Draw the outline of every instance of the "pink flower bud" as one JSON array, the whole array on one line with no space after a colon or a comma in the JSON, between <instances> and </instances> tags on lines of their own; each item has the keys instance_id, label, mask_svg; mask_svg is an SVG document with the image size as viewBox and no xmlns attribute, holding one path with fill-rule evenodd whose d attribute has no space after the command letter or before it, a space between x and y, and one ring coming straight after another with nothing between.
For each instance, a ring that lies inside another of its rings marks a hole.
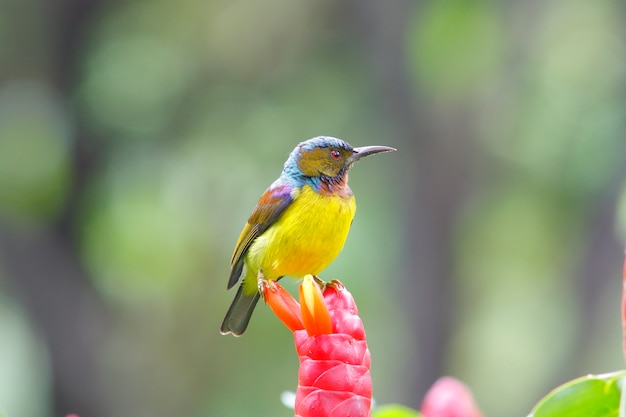
<instances>
[{"instance_id":1,"label":"pink flower bud","mask_svg":"<svg viewBox=\"0 0 626 417\"><path fill-rule=\"evenodd\" d=\"M468 387L457 379L450 377L441 377L429 390L425 396L420 410L424 417L483 417L483 415L476 405L472 394Z\"/></svg>"}]
</instances>

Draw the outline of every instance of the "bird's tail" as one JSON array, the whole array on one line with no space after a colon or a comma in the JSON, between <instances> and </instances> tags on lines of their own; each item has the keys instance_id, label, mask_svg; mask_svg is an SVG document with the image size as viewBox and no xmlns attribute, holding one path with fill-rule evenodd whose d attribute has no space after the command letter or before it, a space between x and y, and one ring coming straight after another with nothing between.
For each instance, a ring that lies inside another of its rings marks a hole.
<instances>
[{"instance_id":1,"label":"bird's tail","mask_svg":"<svg viewBox=\"0 0 626 417\"><path fill-rule=\"evenodd\" d=\"M226 334L231 333L236 336L239 336L243 334L247 327L252 314L260 296L259 292L254 292L253 294L249 295L244 294L243 285L241 285L238 290L235 297L228 310L221 326L221 333Z\"/></svg>"}]
</instances>

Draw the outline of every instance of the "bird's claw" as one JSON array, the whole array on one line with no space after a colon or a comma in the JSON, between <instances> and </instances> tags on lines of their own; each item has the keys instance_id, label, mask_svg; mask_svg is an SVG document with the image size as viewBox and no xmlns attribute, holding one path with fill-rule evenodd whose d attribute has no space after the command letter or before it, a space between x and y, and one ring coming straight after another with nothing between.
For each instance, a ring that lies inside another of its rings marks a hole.
<instances>
[{"instance_id":1,"label":"bird's claw","mask_svg":"<svg viewBox=\"0 0 626 417\"><path fill-rule=\"evenodd\" d=\"M270 281L265 277L261 270L259 270L257 277L257 284L258 290L262 297L265 299L265 291L272 288Z\"/></svg>"},{"instance_id":2,"label":"bird's claw","mask_svg":"<svg viewBox=\"0 0 626 417\"><path fill-rule=\"evenodd\" d=\"M345 288L343 284L338 280L335 279L327 283L326 284L326 288L331 288L335 290L336 291L340 291L344 289Z\"/></svg>"},{"instance_id":3,"label":"bird's claw","mask_svg":"<svg viewBox=\"0 0 626 417\"><path fill-rule=\"evenodd\" d=\"M313 274L313 279L318 285L322 292L323 292L328 288L332 288L336 290L339 290L344 288L343 284L339 281L337 280L333 280L329 282L324 281L318 277L314 275Z\"/></svg>"},{"instance_id":4,"label":"bird's claw","mask_svg":"<svg viewBox=\"0 0 626 417\"><path fill-rule=\"evenodd\" d=\"M322 291L324 290L327 284L327 283L318 277L314 275L312 275L314 281L315 281Z\"/></svg>"}]
</instances>

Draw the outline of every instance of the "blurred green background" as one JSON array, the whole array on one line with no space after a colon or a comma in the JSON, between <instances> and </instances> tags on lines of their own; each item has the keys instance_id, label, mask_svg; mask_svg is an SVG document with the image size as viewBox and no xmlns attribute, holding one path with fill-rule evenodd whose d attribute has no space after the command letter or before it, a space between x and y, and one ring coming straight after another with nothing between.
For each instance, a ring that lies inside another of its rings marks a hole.
<instances>
[{"instance_id":1,"label":"blurred green background","mask_svg":"<svg viewBox=\"0 0 626 417\"><path fill-rule=\"evenodd\" d=\"M442 374L452 374L470 385L487 416L523 416L548 389L574 376L623 368L619 318L620 276L626 220L626 4L622 1L557 0L539 1L452 0L430 1L323 0L314 2L282 0L0 0L0 408L10 417L58 417L74 411L84 417L241 416L290 416L278 399L282 391L295 389L297 362L288 330L261 304L244 338L221 337L218 327L234 294L226 290L230 256L240 230L261 193L277 177L289 152L298 142L319 135L338 136L357 146L378 144L397 147L399 152L366 160L351 172L351 182L359 207L346 248L321 278L343 280L358 302L370 343L375 398L379 404L397 401L417 408L426 389Z\"/></svg>"}]
</instances>

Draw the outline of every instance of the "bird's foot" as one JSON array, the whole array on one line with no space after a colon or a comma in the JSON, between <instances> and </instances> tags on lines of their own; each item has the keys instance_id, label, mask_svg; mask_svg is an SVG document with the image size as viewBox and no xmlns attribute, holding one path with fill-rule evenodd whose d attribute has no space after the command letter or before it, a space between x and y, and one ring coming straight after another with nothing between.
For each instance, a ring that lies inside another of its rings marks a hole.
<instances>
[{"instance_id":1,"label":"bird's foot","mask_svg":"<svg viewBox=\"0 0 626 417\"><path fill-rule=\"evenodd\" d=\"M327 283L326 284L326 288L331 288L337 291L343 290L345 288L343 284L338 280L333 280Z\"/></svg>"},{"instance_id":2,"label":"bird's foot","mask_svg":"<svg viewBox=\"0 0 626 417\"><path fill-rule=\"evenodd\" d=\"M329 282L327 282L314 275L313 274L313 278L316 283L317 283L323 293L327 288L332 288L336 290L339 290L344 288L343 284L339 281L337 280L333 280Z\"/></svg>"},{"instance_id":3,"label":"bird's foot","mask_svg":"<svg viewBox=\"0 0 626 417\"><path fill-rule=\"evenodd\" d=\"M257 284L258 290L262 297L265 298L265 293L267 289L271 289L272 287L271 283L264 275L261 270L258 271L257 280Z\"/></svg>"},{"instance_id":4,"label":"bird's foot","mask_svg":"<svg viewBox=\"0 0 626 417\"><path fill-rule=\"evenodd\" d=\"M324 290L327 284L328 283L324 281L315 275L312 275L313 278L322 291Z\"/></svg>"}]
</instances>

